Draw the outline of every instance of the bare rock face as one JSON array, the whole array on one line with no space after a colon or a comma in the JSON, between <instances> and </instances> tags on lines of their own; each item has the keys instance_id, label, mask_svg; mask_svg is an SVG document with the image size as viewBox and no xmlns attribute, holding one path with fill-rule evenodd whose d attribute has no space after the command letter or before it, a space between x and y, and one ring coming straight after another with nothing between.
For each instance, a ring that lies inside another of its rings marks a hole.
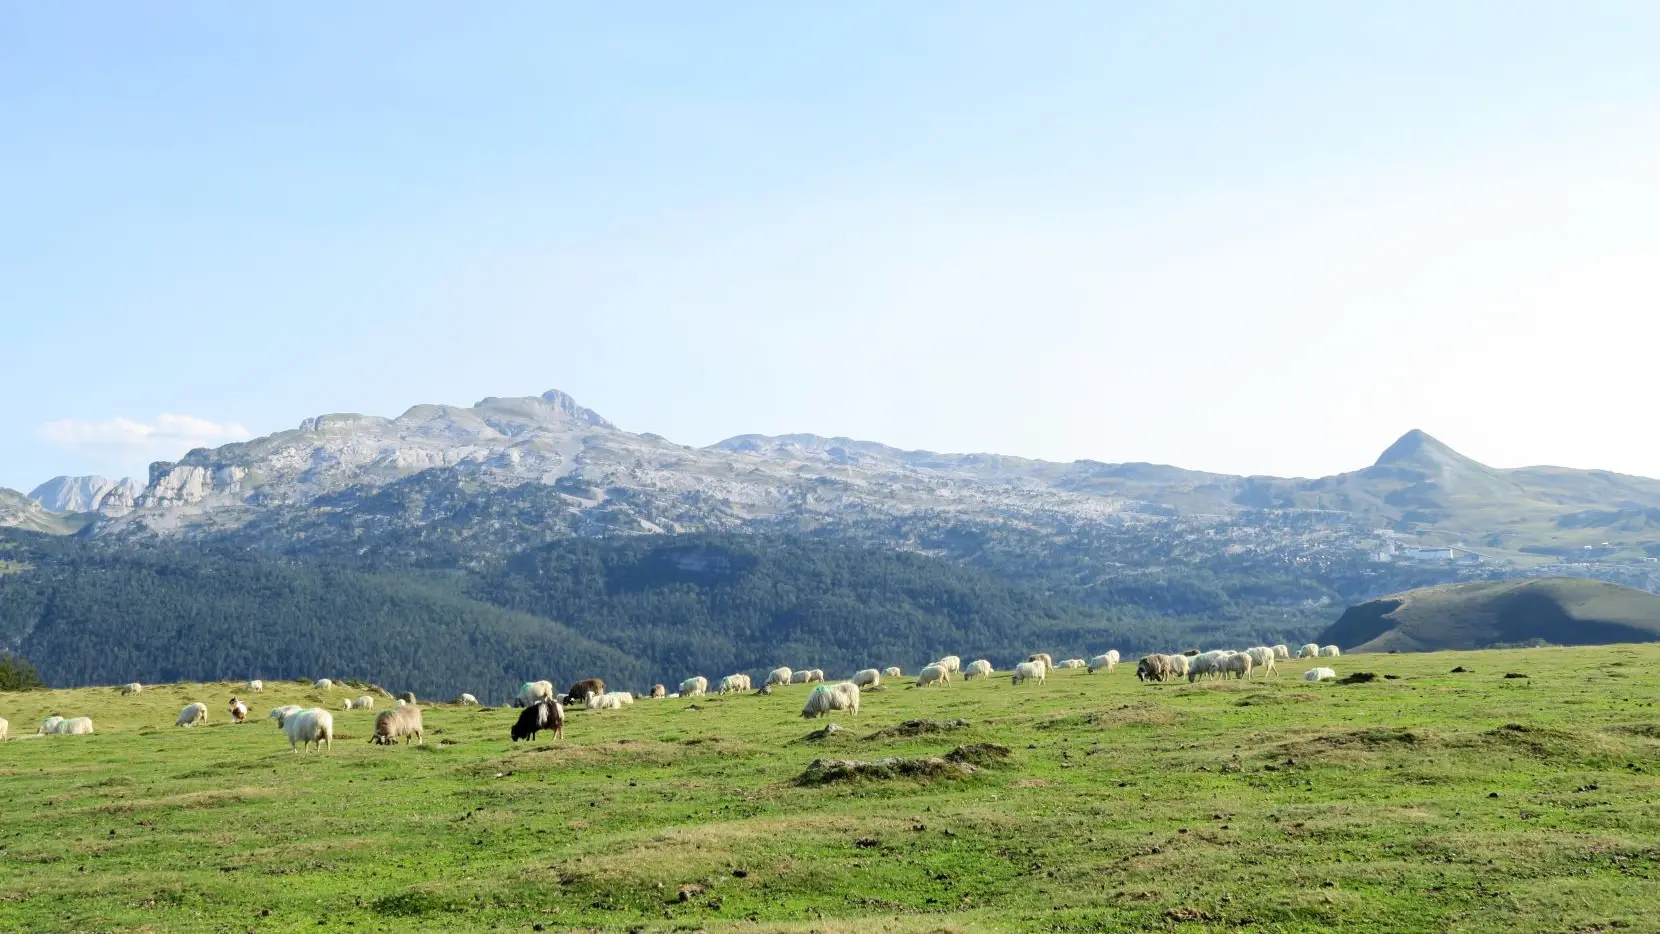
<instances>
[{"instance_id":1,"label":"bare rock face","mask_svg":"<svg viewBox=\"0 0 1660 934\"><path fill-rule=\"evenodd\" d=\"M49 511L59 513L77 513L103 511L107 502L117 508L123 505L129 509L141 489L131 477L117 481L100 476L58 476L32 490L28 497Z\"/></svg>"}]
</instances>

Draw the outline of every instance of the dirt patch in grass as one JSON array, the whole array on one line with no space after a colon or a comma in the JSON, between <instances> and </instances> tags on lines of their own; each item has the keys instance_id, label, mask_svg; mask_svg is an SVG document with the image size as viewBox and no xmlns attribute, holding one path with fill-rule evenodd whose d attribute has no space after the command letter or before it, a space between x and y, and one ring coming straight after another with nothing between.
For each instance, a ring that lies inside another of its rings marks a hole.
<instances>
[{"instance_id":1,"label":"dirt patch in grass","mask_svg":"<svg viewBox=\"0 0 1660 934\"><path fill-rule=\"evenodd\" d=\"M1328 734L1304 740L1298 740L1279 744L1264 754L1267 758L1305 759L1324 756L1339 752L1371 752L1394 748L1413 748L1440 742L1436 734L1421 728L1370 728Z\"/></svg>"},{"instance_id":2,"label":"dirt patch in grass","mask_svg":"<svg viewBox=\"0 0 1660 934\"><path fill-rule=\"evenodd\" d=\"M1317 700L1317 695L1302 692L1292 693L1261 693L1249 695L1235 702L1235 706L1245 707L1252 706L1277 706L1301 703Z\"/></svg>"},{"instance_id":3,"label":"dirt patch in grass","mask_svg":"<svg viewBox=\"0 0 1660 934\"><path fill-rule=\"evenodd\" d=\"M1121 706L1107 710L1098 710L1079 714L1049 718L1035 724L1035 728L1041 730L1068 730L1138 725L1165 725L1174 721L1174 714L1163 705L1151 702L1141 702Z\"/></svg>"},{"instance_id":4,"label":"dirt patch in grass","mask_svg":"<svg viewBox=\"0 0 1660 934\"><path fill-rule=\"evenodd\" d=\"M869 761L848 759L816 759L795 780L796 785L811 786L843 782L870 781L887 781L901 779L931 780L965 777L979 771L978 767L970 763L954 761L938 756L919 757L891 757Z\"/></svg>"},{"instance_id":5,"label":"dirt patch in grass","mask_svg":"<svg viewBox=\"0 0 1660 934\"><path fill-rule=\"evenodd\" d=\"M968 720L962 719L939 720L935 719L913 719L894 726L879 730L865 738L871 740L880 740L898 738L907 738L968 728L971 724Z\"/></svg>"}]
</instances>

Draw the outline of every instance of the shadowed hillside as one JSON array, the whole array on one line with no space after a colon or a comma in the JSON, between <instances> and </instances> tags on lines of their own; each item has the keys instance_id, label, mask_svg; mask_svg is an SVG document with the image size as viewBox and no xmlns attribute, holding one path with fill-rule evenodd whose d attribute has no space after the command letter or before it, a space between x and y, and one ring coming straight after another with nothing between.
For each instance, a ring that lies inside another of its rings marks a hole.
<instances>
[{"instance_id":1,"label":"shadowed hillside","mask_svg":"<svg viewBox=\"0 0 1660 934\"><path fill-rule=\"evenodd\" d=\"M1321 643L1335 643L1350 651L1425 651L1481 648L1540 640L1558 645L1583 645L1660 640L1660 596L1596 580L1556 578L1549 579L1476 582L1435 586L1397 594L1353 606L1319 637Z\"/></svg>"}]
</instances>

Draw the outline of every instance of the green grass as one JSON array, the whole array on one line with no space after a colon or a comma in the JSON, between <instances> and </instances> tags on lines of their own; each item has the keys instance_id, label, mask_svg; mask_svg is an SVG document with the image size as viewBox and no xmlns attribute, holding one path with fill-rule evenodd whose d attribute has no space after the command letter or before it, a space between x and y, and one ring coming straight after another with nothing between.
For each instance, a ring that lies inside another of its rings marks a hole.
<instances>
[{"instance_id":1,"label":"green grass","mask_svg":"<svg viewBox=\"0 0 1660 934\"><path fill-rule=\"evenodd\" d=\"M1005 679L867 694L862 715L834 719L848 731L815 741L798 713L804 686L775 695L640 702L620 712L572 712L565 741L512 746L505 736L516 711L428 707L425 748L367 745L373 713L335 711L340 740L329 755L292 755L265 711L319 696L312 687L268 682L249 725L224 722L231 685L155 686L132 698L104 688L0 696L15 738L49 712L94 717L97 736L15 739L0 748L0 930L189 932L630 930L946 930L1583 931L1660 929L1660 645L1340 657L1336 669L1398 675L1363 685L1305 684L1295 661L1276 682L1141 686L1127 665L1110 675L1058 671L1046 685L1012 689ZM1010 746L1009 759L960 777L797 784L812 759L940 755L969 742ZM876 731L915 717L968 719L953 732L872 738ZM193 699L209 703L211 726L174 729L176 710Z\"/></svg>"}]
</instances>

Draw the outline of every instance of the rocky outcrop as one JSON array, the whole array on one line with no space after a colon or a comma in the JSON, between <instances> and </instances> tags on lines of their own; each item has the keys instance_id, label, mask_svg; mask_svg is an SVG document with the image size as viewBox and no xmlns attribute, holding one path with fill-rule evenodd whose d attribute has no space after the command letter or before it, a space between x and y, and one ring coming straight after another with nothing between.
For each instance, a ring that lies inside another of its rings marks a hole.
<instances>
[{"instance_id":1,"label":"rocky outcrop","mask_svg":"<svg viewBox=\"0 0 1660 934\"><path fill-rule=\"evenodd\" d=\"M16 491L0 487L0 528L20 528L28 531L61 534L71 530L63 516L47 510L37 502Z\"/></svg>"},{"instance_id":2,"label":"rocky outcrop","mask_svg":"<svg viewBox=\"0 0 1660 934\"><path fill-rule=\"evenodd\" d=\"M48 511L60 513L77 513L102 511L107 501L115 508L130 508L141 489L131 477L117 481L100 476L58 476L38 486L29 494L29 498L35 501Z\"/></svg>"}]
</instances>

